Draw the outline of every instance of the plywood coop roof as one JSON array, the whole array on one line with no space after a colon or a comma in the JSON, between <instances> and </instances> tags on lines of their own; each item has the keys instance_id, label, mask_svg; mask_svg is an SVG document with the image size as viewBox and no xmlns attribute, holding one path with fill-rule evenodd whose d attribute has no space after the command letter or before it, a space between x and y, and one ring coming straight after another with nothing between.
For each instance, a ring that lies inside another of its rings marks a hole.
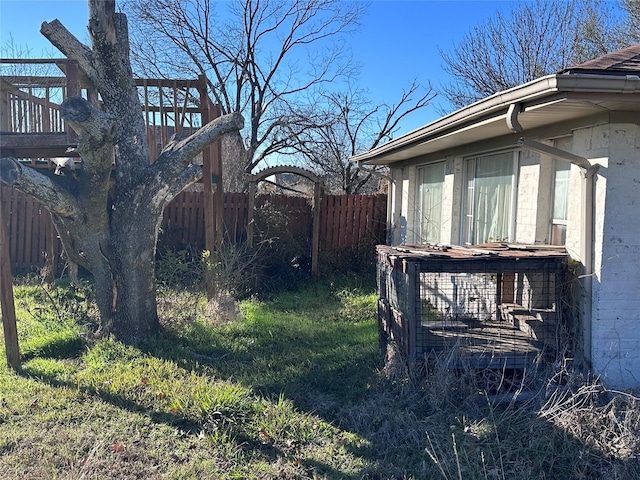
<instances>
[{"instance_id":1,"label":"plywood coop roof","mask_svg":"<svg viewBox=\"0 0 640 480\"><path fill-rule=\"evenodd\" d=\"M488 262L501 263L505 261L546 260L562 261L568 257L565 247L553 246L495 243L467 246L434 245L436 244L392 246L380 245L377 248L378 253L386 256L391 263L410 260L421 261L431 260L432 265L437 260L441 260L447 263L451 261L464 261L468 263L480 262L484 265Z\"/></svg>"}]
</instances>

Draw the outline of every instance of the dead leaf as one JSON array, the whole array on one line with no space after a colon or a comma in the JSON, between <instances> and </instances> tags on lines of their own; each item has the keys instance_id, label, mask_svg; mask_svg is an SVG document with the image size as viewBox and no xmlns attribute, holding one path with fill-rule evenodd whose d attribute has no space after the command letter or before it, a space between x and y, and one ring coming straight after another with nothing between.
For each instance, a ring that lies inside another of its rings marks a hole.
<instances>
[{"instance_id":1,"label":"dead leaf","mask_svg":"<svg viewBox=\"0 0 640 480\"><path fill-rule=\"evenodd\" d=\"M264 429L260 429L259 431L260 435L262 437L262 441L265 445L266 444L271 442L271 438Z\"/></svg>"},{"instance_id":2,"label":"dead leaf","mask_svg":"<svg viewBox=\"0 0 640 480\"><path fill-rule=\"evenodd\" d=\"M120 452L124 451L125 447L125 444L119 441L116 441L111 447L112 451L115 452Z\"/></svg>"}]
</instances>

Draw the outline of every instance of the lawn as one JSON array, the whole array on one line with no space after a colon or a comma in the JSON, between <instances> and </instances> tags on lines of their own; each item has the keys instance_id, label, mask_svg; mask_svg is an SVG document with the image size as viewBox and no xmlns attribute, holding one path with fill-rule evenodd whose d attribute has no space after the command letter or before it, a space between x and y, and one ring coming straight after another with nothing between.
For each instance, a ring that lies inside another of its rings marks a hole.
<instances>
[{"instance_id":1,"label":"lawn","mask_svg":"<svg viewBox=\"0 0 640 480\"><path fill-rule=\"evenodd\" d=\"M212 308L199 292L163 288L158 302L164 332L140 349L94 334L99 325L90 287L74 289L61 285L49 292L35 280L19 280L14 287L23 366L19 373L0 366L0 478L7 479L442 479L640 479L639 449L640 415L636 397L629 394L612 395L598 385L562 368L539 373L528 385L536 390L523 402L504 402L489 394L496 383L505 380L499 372L453 371L449 357L438 357L427 374L410 376L396 354L385 363L378 353L375 290L361 282L343 280L310 282L295 292L283 292L268 300L242 300L238 312Z\"/></svg>"}]
</instances>

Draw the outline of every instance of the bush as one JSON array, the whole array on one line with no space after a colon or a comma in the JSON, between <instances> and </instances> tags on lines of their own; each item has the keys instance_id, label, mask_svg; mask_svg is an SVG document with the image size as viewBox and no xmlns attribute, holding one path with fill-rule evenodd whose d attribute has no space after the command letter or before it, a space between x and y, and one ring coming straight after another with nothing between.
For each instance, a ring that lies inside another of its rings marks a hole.
<instances>
[{"instance_id":1,"label":"bush","mask_svg":"<svg viewBox=\"0 0 640 480\"><path fill-rule=\"evenodd\" d=\"M342 249L331 251L320 252L319 261L319 273L324 276L331 276L349 274L354 274L360 276L375 278L376 266L377 259L376 252L377 239L371 234L360 239L354 246Z\"/></svg>"},{"instance_id":2,"label":"bush","mask_svg":"<svg viewBox=\"0 0 640 480\"><path fill-rule=\"evenodd\" d=\"M205 276L205 264L203 260L201 252L195 248L190 246L186 246L177 250L166 250L158 255L156 262L156 281L161 285L168 287L176 287L181 288L190 287L203 288Z\"/></svg>"},{"instance_id":3,"label":"bush","mask_svg":"<svg viewBox=\"0 0 640 480\"><path fill-rule=\"evenodd\" d=\"M309 214L290 207L276 206L267 202L255 210L255 223L256 241L261 254L257 257L260 267L256 272L255 278L254 293L268 293L280 290L288 290L297 289L301 283L310 277L311 269L311 236L309 232L303 235L293 230L300 223L293 221L297 216Z\"/></svg>"}]
</instances>

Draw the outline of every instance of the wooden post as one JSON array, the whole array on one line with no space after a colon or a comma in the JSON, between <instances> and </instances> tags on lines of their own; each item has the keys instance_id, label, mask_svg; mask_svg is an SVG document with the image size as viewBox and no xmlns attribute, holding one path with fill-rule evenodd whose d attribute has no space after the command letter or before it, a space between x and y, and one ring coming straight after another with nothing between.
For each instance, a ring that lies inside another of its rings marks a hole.
<instances>
[{"instance_id":1,"label":"wooden post","mask_svg":"<svg viewBox=\"0 0 640 480\"><path fill-rule=\"evenodd\" d=\"M78 71L78 64L74 61L70 61L66 63L66 95L65 99L80 95ZM69 146L77 143L77 135L75 131L68 126L64 126L67 134L67 142Z\"/></svg>"},{"instance_id":2,"label":"wooden post","mask_svg":"<svg viewBox=\"0 0 640 480\"><path fill-rule=\"evenodd\" d=\"M248 200L248 205L247 209L248 213L247 217L247 243L249 247L253 247L254 223L255 197L257 188L256 181L251 179L250 184Z\"/></svg>"},{"instance_id":3,"label":"wooden post","mask_svg":"<svg viewBox=\"0 0 640 480\"><path fill-rule=\"evenodd\" d=\"M203 187L204 209L205 245L205 249L212 257L215 252L215 215L214 215L211 155L211 149L208 147L202 151L203 171L202 181ZM203 126L207 124L210 120L209 115L209 103L205 77L201 74L198 80L202 121ZM215 296L215 287L212 280L212 275L206 274L206 283L207 297L209 301Z\"/></svg>"},{"instance_id":4,"label":"wooden post","mask_svg":"<svg viewBox=\"0 0 640 480\"><path fill-rule=\"evenodd\" d=\"M222 244L223 216L224 200L222 182L221 140L219 138L214 144L204 149L202 153L203 157L203 175L202 179L204 195L205 250L212 256L219 250ZM219 107L211 104L208 97L206 78L203 74L198 79L202 121L203 126L220 115ZM211 275L206 275L206 283L207 297L210 301L217 291Z\"/></svg>"},{"instance_id":5,"label":"wooden post","mask_svg":"<svg viewBox=\"0 0 640 480\"><path fill-rule=\"evenodd\" d=\"M5 219L9 217L5 213L5 207L0 194L0 307L2 311L2 320L4 333L6 357L8 365L15 369L20 368L21 361L20 356L16 322L15 308L12 284L11 263L9 249L7 225ZM0 186L0 193L4 190Z\"/></svg>"},{"instance_id":6,"label":"wooden post","mask_svg":"<svg viewBox=\"0 0 640 480\"><path fill-rule=\"evenodd\" d=\"M322 187L320 181L314 181L313 221L312 242L312 274L317 274L318 268L319 240L320 232L320 218L321 196Z\"/></svg>"},{"instance_id":7,"label":"wooden post","mask_svg":"<svg viewBox=\"0 0 640 480\"><path fill-rule=\"evenodd\" d=\"M216 180L213 194L214 208L215 244L216 250L220 250L223 244L224 222L224 197L223 178L222 155L222 142L220 137L210 146L212 158L212 178ZM221 111L219 105L210 104L210 111L212 114L212 119L217 118L221 116Z\"/></svg>"},{"instance_id":8,"label":"wooden post","mask_svg":"<svg viewBox=\"0 0 640 480\"><path fill-rule=\"evenodd\" d=\"M0 89L0 131L7 132L12 132L11 113L9 97L9 90ZM3 84L4 87L4 81Z\"/></svg>"}]
</instances>

